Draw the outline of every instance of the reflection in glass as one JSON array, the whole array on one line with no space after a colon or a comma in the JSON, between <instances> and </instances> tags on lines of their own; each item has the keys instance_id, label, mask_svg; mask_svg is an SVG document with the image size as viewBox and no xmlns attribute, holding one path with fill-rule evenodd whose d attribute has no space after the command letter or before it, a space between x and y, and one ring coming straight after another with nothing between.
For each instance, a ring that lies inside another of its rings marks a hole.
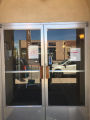
<instances>
[{"instance_id":1,"label":"reflection in glass","mask_svg":"<svg viewBox=\"0 0 90 120\"><path fill-rule=\"evenodd\" d=\"M84 58L84 38L80 39L80 34L83 34L84 36L84 29L54 29L52 30L48 30L48 51L48 63L50 70L50 77L48 81L48 101L49 105L59 105L70 106L84 105L85 103L85 88L84 63L85 63Z\"/></svg>"},{"instance_id":2,"label":"reflection in glass","mask_svg":"<svg viewBox=\"0 0 90 120\"><path fill-rule=\"evenodd\" d=\"M40 105L42 104L42 100L41 83L40 75L41 57L41 51L40 34L40 30L6 30L5 29L4 34L5 56L5 68L6 72L5 76L6 82L6 104L10 106L13 105Z\"/></svg>"}]
</instances>

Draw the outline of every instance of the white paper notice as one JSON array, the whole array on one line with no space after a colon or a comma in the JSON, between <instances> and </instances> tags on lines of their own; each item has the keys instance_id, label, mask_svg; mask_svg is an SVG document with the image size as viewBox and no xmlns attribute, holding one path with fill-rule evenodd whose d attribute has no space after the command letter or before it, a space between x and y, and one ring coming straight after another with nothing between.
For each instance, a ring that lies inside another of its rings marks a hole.
<instances>
[{"instance_id":1,"label":"white paper notice","mask_svg":"<svg viewBox=\"0 0 90 120\"><path fill-rule=\"evenodd\" d=\"M81 61L81 49L79 48L70 48L70 60L73 61Z\"/></svg>"},{"instance_id":2,"label":"white paper notice","mask_svg":"<svg viewBox=\"0 0 90 120\"><path fill-rule=\"evenodd\" d=\"M13 56L12 55L12 50L9 50L8 53L9 53L9 57Z\"/></svg>"},{"instance_id":3,"label":"white paper notice","mask_svg":"<svg viewBox=\"0 0 90 120\"><path fill-rule=\"evenodd\" d=\"M38 53L39 51L38 52L39 48L39 47L34 45L30 45L29 47L28 45L28 58L31 59L38 59L39 57Z\"/></svg>"}]
</instances>

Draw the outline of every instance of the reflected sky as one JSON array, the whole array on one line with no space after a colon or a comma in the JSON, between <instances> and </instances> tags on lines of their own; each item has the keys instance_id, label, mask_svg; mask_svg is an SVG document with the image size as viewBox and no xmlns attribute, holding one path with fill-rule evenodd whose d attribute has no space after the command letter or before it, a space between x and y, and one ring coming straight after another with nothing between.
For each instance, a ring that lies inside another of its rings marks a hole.
<instances>
[{"instance_id":1,"label":"reflected sky","mask_svg":"<svg viewBox=\"0 0 90 120\"><path fill-rule=\"evenodd\" d=\"M18 48L19 46L19 40L26 40L26 30L15 30L14 33L14 37L15 47ZM40 30L31 30L31 40L40 40Z\"/></svg>"},{"instance_id":2,"label":"reflected sky","mask_svg":"<svg viewBox=\"0 0 90 120\"><path fill-rule=\"evenodd\" d=\"M48 40L76 40L76 29L60 29L54 30L56 29L52 30L48 30L47 37L48 35Z\"/></svg>"},{"instance_id":3,"label":"reflected sky","mask_svg":"<svg viewBox=\"0 0 90 120\"><path fill-rule=\"evenodd\" d=\"M47 34L48 36L48 40L76 40L76 29L60 29L54 30L56 29L52 30L48 30ZM18 46L19 44L19 42L18 44L19 40L26 40L26 30L15 30L14 32L14 36L15 46ZM31 30L31 40L40 40L40 30Z\"/></svg>"}]
</instances>

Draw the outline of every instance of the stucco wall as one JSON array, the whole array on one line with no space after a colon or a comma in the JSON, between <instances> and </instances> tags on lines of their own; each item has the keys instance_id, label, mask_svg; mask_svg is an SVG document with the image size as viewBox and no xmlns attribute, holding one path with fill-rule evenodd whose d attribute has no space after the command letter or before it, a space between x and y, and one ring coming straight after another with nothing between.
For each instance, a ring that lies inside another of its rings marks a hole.
<instances>
[{"instance_id":1,"label":"stucco wall","mask_svg":"<svg viewBox=\"0 0 90 120\"><path fill-rule=\"evenodd\" d=\"M89 13L90 11L90 0L86 0L87 5L89 9Z\"/></svg>"},{"instance_id":2,"label":"stucco wall","mask_svg":"<svg viewBox=\"0 0 90 120\"><path fill-rule=\"evenodd\" d=\"M87 3L86 1L88 0L0 0L0 23L15 22L55 22L72 21L88 21L89 17L89 12Z\"/></svg>"}]
</instances>

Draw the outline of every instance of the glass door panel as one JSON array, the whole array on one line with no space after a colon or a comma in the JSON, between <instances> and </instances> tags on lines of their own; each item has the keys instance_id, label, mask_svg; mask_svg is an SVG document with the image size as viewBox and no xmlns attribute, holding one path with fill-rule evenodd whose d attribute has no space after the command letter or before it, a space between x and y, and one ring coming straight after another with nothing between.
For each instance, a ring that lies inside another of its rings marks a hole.
<instances>
[{"instance_id":1,"label":"glass door panel","mask_svg":"<svg viewBox=\"0 0 90 120\"><path fill-rule=\"evenodd\" d=\"M42 80L40 72L41 68L41 31L39 30L5 30L4 32L4 36L5 60L5 73L6 91L6 105L8 106L33 105L42 105Z\"/></svg>"},{"instance_id":2,"label":"glass door panel","mask_svg":"<svg viewBox=\"0 0 90 120\"><path fill-rule=\"evenodd\" d=\"M4 69L4 64L2 65L3 69L3 73L5 71L5 86L4 87L6 96L5 97L5 108L4 113L6 120L22 119L23 120L37 120L35 119L44 120L61 120L59 119L66 120L73 119L81 120L85 120L82 113L86 113L85 102L85 31L83 25L74 24L60 25L55 25L51 24L49 25L45 24L39 25L41 26L28 24L29 25L21 26L21 31L17 25L6 26L4 32L4 47L5 59L5 70Z\"/></svg>"},{"instance_id":3,"label":"glass door panel","mask_svg":"<svg viewBox=\"0 0 90 120\"><path fill-rule=\"evenodd\" d=\"M84 39L85 35L84 33L84 29L48 29L47 34L47 54L49 70L48 89L48 105L51 106L80 106L85 105L85 70L84 49L85 44Z\"/></svg>"}]
</instances>

